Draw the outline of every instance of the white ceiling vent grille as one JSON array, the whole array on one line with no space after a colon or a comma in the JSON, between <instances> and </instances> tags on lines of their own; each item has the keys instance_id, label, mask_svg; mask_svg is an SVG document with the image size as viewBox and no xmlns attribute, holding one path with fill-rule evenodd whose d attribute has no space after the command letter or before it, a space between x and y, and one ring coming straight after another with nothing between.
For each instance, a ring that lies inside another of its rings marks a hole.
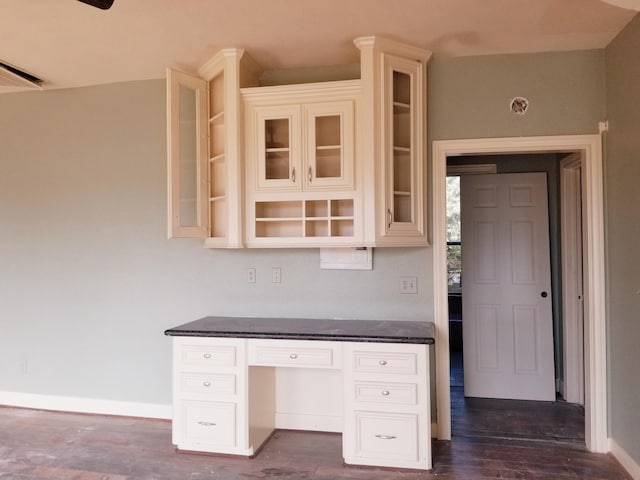
<instances>
[{"instance_id":1,"label":"white ceiling vent grille","mask_svg":"<svg viewBox=\"0 0 640 480\"><path fill-rule=\"evenodd\" d=\"M30 74L20 70L10 65L0 61L0 87L16 87L41 89L42 80Z\"/></svg>"}]
</instances>

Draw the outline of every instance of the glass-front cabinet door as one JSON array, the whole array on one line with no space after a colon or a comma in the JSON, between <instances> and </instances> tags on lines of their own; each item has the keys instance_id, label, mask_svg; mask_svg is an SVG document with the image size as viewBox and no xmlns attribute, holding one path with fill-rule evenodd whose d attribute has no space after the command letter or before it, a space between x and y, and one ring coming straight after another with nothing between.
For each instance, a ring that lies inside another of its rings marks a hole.
<instances>
[{"instance_id":1,"label":"glass-front cabinet door","mask_svg":"<svg viewBox=\"0 0 640 480\"><path fill-rule=\"evenodd\" d=\"M385 59L385 112L386 126L385 151L386 161L385 230L387 235L420 236L424 235L424 216L423 212L424 180L424 147L421 140L423 136L420 131L424 126L424 110L419 106L423 103L421 86L422 64L419 62L387 55Z\"/></svg>"},{"instance_id":2,"label":"glass-front cabinet door","mask_svg":"<svg viewBox=\"0 0 640 480\"><path fill-rule=\"evenodd\" d=\"M300 190L302 184L301 179L302 173L301 152L300 115L300 106L290 106L260 107L255 109L257 128L255 143L257 167L257 189Z\"/></svg>"},{"instance_id":3,"label":"glass-front cabinet door","mask_svg":"<svg viewBox=\"0 0 640 480\"><path fill-rule=\"evenodd\" d=\"M305 190L321 190L341 188L348 189L353 189L354 149L354 106L353 101L343 101L304 105L306 139Z\"/></svg>"},{"instance_id":4,"label":"glass-front cabinet door","mask_svg":"<svg viewBox=\"0 0 640 480\"><path fill-rule=\"evenodd\" d=\"M168 237L205 237L207 233L207 160L208 154L206 121L207 115L207 85L203 80L169 69L167 73L168 129L168 163L169 167L168 178Z\"/></svg>"}]
</instances>

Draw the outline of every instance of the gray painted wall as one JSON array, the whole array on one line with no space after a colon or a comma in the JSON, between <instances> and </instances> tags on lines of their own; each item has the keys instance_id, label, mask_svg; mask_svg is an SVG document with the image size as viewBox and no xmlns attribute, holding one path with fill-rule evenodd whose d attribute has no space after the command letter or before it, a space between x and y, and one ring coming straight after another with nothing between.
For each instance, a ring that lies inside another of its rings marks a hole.
<instances>
[{"instance_id":1,"label":"gray painted wall","mask_svg":"<svg viewBox=\"0 0 640 480\"><path fill-rule=\"evenodd\" d=\"M319 250L205 250L201 241L166 239L166 183L165 86L162 80L68 90L0 96L0 322L0 390L170 404L170 340L163 336L163 330L207 314L266 316L270 315L391 319L431 319L432 292L430 286L431 257L429 248L375 250L373 272L319 270ZM418 295L399 295L399 275L417 275ZM272 266L282 267L282 284L275 286L270 283ZM257 268L257 284L247 284L247 267Z\"/></svg>"},{"instance_id":2,"label":"gray painted wall","mask_svg":"<svg viewBox=\"0 0 640 480\"><path fill-rule=\"evenodd\" d=\"M449 59L436 57L429 66L428 79L429 83L428 92L429 137L434 140L472 138L597 133L597 122L603 119L605 111L604 94L604 51L580 51L582 52L464 57ZM530 100L530 109L525 116L512 115L509 110L510 100L516 96L522 96Z\"/></svg>"},{"instance_id":3,"label":"gray painted wall","mask_svg":"<svg viewBox=\"0 0 640 480\"><path fill-rule=\"evenodd\" d=\"M166 240L166 154L164 81L156 80L59 91L0 95L0 390L163 404L170 404L170 341L161 334L166 328L209 314L412 319L433 320L432 249L375 249L372 272L320 271L318 250L204 250L198 240ZM602 51L553 54L521 55L434 60L430 67L429 129L432 139L577 133L593 133L604 114L604 64ZM532 102L531 113L524 117L513 117L508 111L508 102L513 95L527 96ZM417 275L418 296L398 295L398 276ZM282 267L282 285L270 284L270 268ZM249 285L246 281L247 267L257 268L257 284Z\"/></svg>"},{"instance_id":4,"label":"gray painted wall","mask_svg":"<svg viewBox=\"0 0 640 480\"><path fill-rule=\"evenodd\" d=\"M636 463L640 465L640 377L638 373L640 336L640 252L636 249L640 235L640 66L638 54L640 50L640 15L633 20L606 49L607 86L606 91L607 113L611 128L605 139L606 152L605 167L607 227L608 305L609 331L610 431L613 439L632 456Z\"/></svg>"}]
</instances>

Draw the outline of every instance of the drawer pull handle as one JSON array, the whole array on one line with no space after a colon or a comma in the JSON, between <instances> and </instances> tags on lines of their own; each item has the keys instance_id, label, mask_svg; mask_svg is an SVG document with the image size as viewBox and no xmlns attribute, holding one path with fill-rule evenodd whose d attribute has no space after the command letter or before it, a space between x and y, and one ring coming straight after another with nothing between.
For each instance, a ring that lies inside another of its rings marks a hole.
<instances>
[{"instance_id":1,"label":"drawer pull handle","mask_svg":"<svg viewBox=\"0 0 640 480\"><path fill-rule=\"evenodd\" d=\"M211 382L207 381L205 381L201 384L205 387L209 387L211 386Z\"/></svg>"},{"instance_id":2,"label":"drawer pull handle","mask_svg":"<svg viewBox=\"0 0 640 480\"><path fill-rule=\"evenodd\" d=\"M380 393L384 396L387 396L391 393L387 390L384 390Z\"/></svg>"},{"instance_id":3,"label":"drawer pull handle","mask_svg":"<svg viewBox=\"0 0 640 480\"><path fill-rule=\"evenodd\" d=\"M383 366L387 365L387 361L385 360L379 360L379 365Z\"/></svg>"},{"instance_id":4,"label":"drawer pull handle","mask_svg":"<svg viewBox=\"0 0 640 480\"><path fill-rule=\"evenodd\" d=\"M374 436L380 439L387 440L397 439L395 438L398 438L396 436L388 435L387 435L378 434Z\"/></svg>"},{"instance_id":5,"label":"drawer pull handle","mask_svg":"<svg viewBox=\"0 0 640 480\"><path fill-rule=\"evenodd\" d=\"M294 353L290 354L289 358L292 359L297 359L298 357L298 355Z\"/></svg>"},{"instance_id":6,"label":"drawer pull handle","mask_svg":"<svg viewBox=\"0 0 640 480\"><path fill-rule=\"evenodd\" d=\"M209 422L203 421L198 421L197 423L200 425L205 427L216 426L216 423Z\"/></svg>"},{"instance_id":7,"label":"drawer pull handle","mask_svg":"<svg viewBox=\"0 0 640 480\"><path fill-rule=\"evenodd\" d=\"M203 356L206 360L207 359L211 358L211 354L210 353L207 353L203 354Z\"/></svg>"}]
</instances>

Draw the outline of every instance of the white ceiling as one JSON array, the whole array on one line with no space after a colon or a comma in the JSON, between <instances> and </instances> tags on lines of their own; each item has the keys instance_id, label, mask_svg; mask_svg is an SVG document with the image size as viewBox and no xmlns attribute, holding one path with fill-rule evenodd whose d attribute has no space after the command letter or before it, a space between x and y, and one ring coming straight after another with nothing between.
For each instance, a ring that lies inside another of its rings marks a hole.
<instances>
[{"instance_id":1,"label":"white ceiling","mask_svg":"<svg viewBox=\"0 0 640 480\"><path fill-rule=\"evenodd\" d=\"M45 80L44 89L63 88L164 77L167 66L193 72L222 47L244 47L265 70L358 63L358 52L351 41L358 36L375 34L416 45L433 51L435 55L457 56L604 48L637 12L640 0L118 0L105 12L74 0L0 0L0 61L16 66ZM0 93L17 90L10 87L0 87Z\"/></svg>"}]
</instances>

